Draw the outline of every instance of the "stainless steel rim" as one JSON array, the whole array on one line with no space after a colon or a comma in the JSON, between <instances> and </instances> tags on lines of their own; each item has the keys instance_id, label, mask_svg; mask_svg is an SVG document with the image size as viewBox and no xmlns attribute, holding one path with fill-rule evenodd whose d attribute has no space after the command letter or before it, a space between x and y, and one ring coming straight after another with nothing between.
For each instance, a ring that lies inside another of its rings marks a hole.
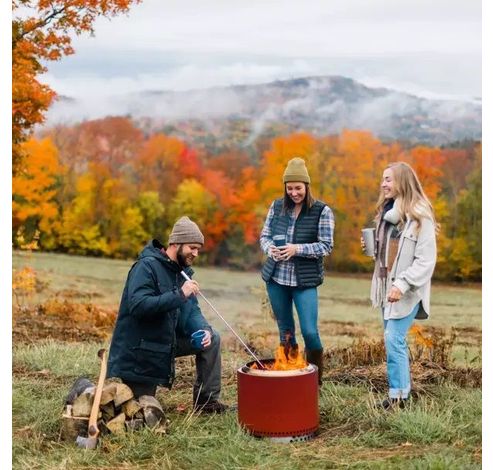
<instances>
[{"instance_id":1,"label":"stainless steel rim","mask_svg":"<svg viewBox=\"0 0 493 470\"><path fill-rule=\"evenodd\" d=\"M252 368L247 365L242 367L237 371L252 375L266 377L288 377L304 375L313 373L315 371L315 367L310 363L308 366L302 369L295 369L282 371L274 370L265 370Z\"/></svg>"},{"instance_id":2,"label":"stainless steel rim","mask_svg":"<svg viewBox=\"0 0 493 470\"><path fill-rule=\"evenodd\" d=\"M266 438L275 443L289 443L302 442L310 440L314 438L315 436L315 432L311 433L305 434L304 435L294 436L272 437L268 437Z\"/></svg>"}]
</instances>

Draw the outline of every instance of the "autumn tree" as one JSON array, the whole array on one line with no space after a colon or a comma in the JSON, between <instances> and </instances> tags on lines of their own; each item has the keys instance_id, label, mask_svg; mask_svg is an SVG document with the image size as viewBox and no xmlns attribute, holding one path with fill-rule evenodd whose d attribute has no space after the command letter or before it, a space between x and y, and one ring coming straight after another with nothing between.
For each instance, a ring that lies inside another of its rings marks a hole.
<instances>
[{"instance_id":1,"label":"autumn tree","mask_svg":"<svg viewBox=\"0 0 493 470\"><path fill-rule=\"evenodd\" d=\"M12 28L12 123L13 169L14 175L19 169L23 154L22 142L26 141L35 125L43 122L45 113L55 97L55 92L48 86L39 81L38 76L47 70L45 63L59 60L64 56L75 53L71 43L71 34L94 33L93 24L99 16L111 17L128 11L132 3L139 3L141 0L12 0L13 13Z\"/></svg>"},{"instance_id":2,"label":"autumn tree","mask_svg":"<svg viewBox=\"0 0 493 470\"><path fill-rule=\"evenodd\" d=\"M238 178L241 174L242 170L250 165L250 160L247 154L238 150L229 149L228 151L212 157L207 161L207 167L213 170L220 171L233 180Z\"/></svg>"},{"instance_id":3,"label":"autumn tree","mask_svg":"<svg viewBox=\"0 0 493 470\"><path fill-rule=\"evenodd\" d=\"M149 237L150 238L156 238L161 239L164 233L166 226L165 220L164 219L165 209L159 198L159 194L155 191L145 191L138 194L136 204L142 216L142 227Z\"/></svg>"},{"instance_id":4,"label":"autumn tree","mask_svg":"<svg viewBox=\"0 0 493 470\"><path fill-rule=\"evenodd\" d=\"M144 191L156 191L160 196L161 202L169 202L174 195L182 179L180 167L183 158L191 157L184 142L175 137L170 137L159 133L151 136L142 146L132 164L134 168L135 173L139 190Z\"/></svg>"},{"instance_id":5,"label":"autumn tree","mask_svg":"<svg viewBox=\"0 0 493 470\"><path fill-rule=\"evenodd\" d=\"M307 133L298 133L290 135L276 138L272 140L270 149L265 152L263 156L263 160L259 170L260 184L260 191L266 207L267 207L274 198L282 196L283 190L282 176L288 161L295 157L301 157L308 161L313 154L316 143L315 137Z\"/></svg>"},{"instance_id":6,"label":"autumn tree","mask_svg":"<svg viewBox=\"0 0 493 470\"><path fill-rule=\"evenodd\" d=\"M330 258L330 265L340 270L359 270L364 268L368 269L368 259L363 256L360 246L361 229L372 224L379 192L379 184L383 169L388 162L395 159L395 153L399 152L399 148L386 145L369 132L345 130L335 138L323 139L314 156L314 163L319 172L314 172L314 184L316 196L320 198L330 206L334 212L336 221L335 234L335 246L334 251Z\"/></svg>"},{"instance_id":7,"label":"autumn tree","mask_svg":"<svg viewBox=\"0 0 493 470\"><path fill-rule=\"evenodd\" d=\"M461 153L455 155L462 161L465 157L462 167L467 170L470 166L470 171L462 175L464 179L463 184L457 187L457 193L455 198L448 198L446 217L442 224L442 229L439 235L439 254L436 273L441 278L461 281L466 280L481 280L482 274L482 151L481 144L477 144L474 150L471 162L469 155Z\"/></svg>"},{"instance_id":8,"label":"autumn tree","mask_svg":"<svg viewBox=\"0 0 493 470\"><path fill-rule=\"evenodd\" d=\"M167 231L169 231L176 220L180 217L185 215L190 217L193 221L197 223L205 236L205 251L212 249L217 241L209 236L209 229L211 225L218 207L216 197L205 186L195 179L185 179L179 186L176 193L169 206L169 216L168 220L170 225ZM165 237L166 242L168 237Z\"/></svg>"},{"instance_id":9,"label":"autumn tree","mask_svg":"<svg viewBox=\"0 0 493 470\"><path fill-rule=\"evenodd\" d=\"M144 140L143 132L136 127L128 117L118 116L109 116L104 118L84 122L75 127L77 137L70 147L65 150L62 155L62 161L68 165L78 164L78 170L87 170L89 164L94 163L107 168L111 177L119 177L126 173L130 175L133 171L131 164L140 150ZM73 160L73 164L69 163Z\"/></svg>"},{"instance_id":10,"label":"autumn tree","mask_svg":"<svg viewBox=\"0 0 493 470\"><path fill-rule=\"evenodd\" d=\"M106 239L103 235L99 222L95 215L95 207L97 199L98 183L94 173L90 172L78 177L76 182L75 195L74 199L64 208L59 233L59 244L61 249L69 253L76 254L109 255L110 251Z\"/></svg>"},{"instance_id":11,"label":"autumn tree","mask_svg":"<svg viewBox=\"0 0 493 470\"><path fill-rule=\"evenodd\" d=\"M24 231L23 235L26 240L30 240L38 231L41 235L41 247L50 248L53 243L54 227L58 220L59 210L56 201L57 190L63 171L58 159L58 151L49 138L40 141L32 139L22 144L22 149L29 158L31 162L30 166L17 173L12 179L12 192L13 198L12 205L13 227L14 235L20 230Z\"/></svg>"},{"instance_id":12,"label":"autumn tree","mask_svg":"<svg viewBox=\"0 0 493 470\"><path fill-rule=\"evenodd\" d=\"M113 178L105 165L94 163L89 166L89 171L78 177L76 187L76 195L70 204L64 208L60 232L59 242L63 250L76 254L106 255L116 257L130 257L135 255L137 250L149 237L144 226L144 218L135 200L136 196L134 189L126 179L120 178Z\"/></svg>"},{"instance_id":13,"label":"autumn tree","mask_svg":"<svg viewBox=\"0 0 493 470\"><path fill-rule=\"evenodd\" d=\"M245 167L241 173L237 186L236 198L232 205L232 211L234 223L240 227L243 235L241 242L248 245L258 244L258 240L265 215L264 206L258 187L258 171L252 167Z\"/></svg>"}]
</instances>

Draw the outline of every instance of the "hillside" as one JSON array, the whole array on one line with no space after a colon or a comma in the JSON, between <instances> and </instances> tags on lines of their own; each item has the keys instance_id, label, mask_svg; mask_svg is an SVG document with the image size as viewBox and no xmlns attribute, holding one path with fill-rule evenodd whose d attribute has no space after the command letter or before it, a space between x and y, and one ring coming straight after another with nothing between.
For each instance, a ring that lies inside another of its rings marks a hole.
<instances>
[{"instance_id":1,"label":"hillside","mask_svg":"<svg viewBox=\"0 0 493 470\"><path fill-rule=\"evenodd\" d=\"M135 94L108 98L103 110L92 110L79 101L69 98L60 99L50 111L49 123L93 118L95 113L110 115L130 115L147 131L162 131L183 138L198 147L220 148L233 146L248 147L259 137L268 137L294 131L307 131L318 135L335 134L345 128L369 130L381 139L440 145L464 139L481 140L481 103L470 101L431 100L384 88L371 88L348 78L337 76L327 76L294 79L263 84L222 87L182 92L170 91L145 91Z\"/></svg>"}]
</instances>

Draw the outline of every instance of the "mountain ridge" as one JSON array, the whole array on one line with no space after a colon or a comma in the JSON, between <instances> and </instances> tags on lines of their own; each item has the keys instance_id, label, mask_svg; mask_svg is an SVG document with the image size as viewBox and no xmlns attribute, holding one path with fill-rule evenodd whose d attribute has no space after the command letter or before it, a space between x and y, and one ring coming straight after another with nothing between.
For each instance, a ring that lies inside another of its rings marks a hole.
<instances>
[{"instance_id":1,"label":"mountain ridge","mask_svg":"<svg viewBox=\"0 0 493 470\"><path fill-rule=\"evenodd\" d=\"M49 110L48 123L61 119L65 122L101 117L105 115L129 115L144 129L151 131L163 131L180 137L200 147L208 137L220 143L221 138L228 138L232 131L238 134L236 143L240 146L248 146L261 136L270 136L288 132L306 131L319 135L335 134L346 128L368 130L382 140L400 140L414 144L445 145L452 142L468 139L481 140L481 103L459 100L430 99L384 87L369 87L353 79L337 75L303 77L249 85L235 85L183 91L161 90L146 90L103 100L98 104L101 109L86 109L80 101L63 97Z\"/></svg>"}]
</instances>

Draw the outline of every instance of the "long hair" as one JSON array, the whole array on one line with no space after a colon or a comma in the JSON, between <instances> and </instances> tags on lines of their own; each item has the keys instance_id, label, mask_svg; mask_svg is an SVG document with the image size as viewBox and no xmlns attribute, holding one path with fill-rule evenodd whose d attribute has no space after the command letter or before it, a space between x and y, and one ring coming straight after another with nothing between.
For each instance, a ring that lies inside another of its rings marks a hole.
<instances>
[{"instance_id":1,"label":"long hair","mask_svg":"<svg viewBox=\"0 0 493 470\"><path fill-rule=\"evenodd\" d=\"M432 205L424 191L417 175L411 166L404 162L395 162L389 164L386 168L392 170L393 180L393 185L395 193L395 206L399 212L401 221L403 224L408 217L417 221L419 231L423 218L430 218L438 231L438 225L436 221ZM376 205L377 212L376 219L380 218L386 201L383 190L381 189L378 201Z\"/></svg>"},{"instance_id":2,"label":"long hair","mask_svg":"<svg viewBox=\"0 0 493 470\"><path fill-rule=\"evenodd\" d=\"M312 196L309 183L304 183L306 191L305 198L303 202L302 211L307 212L313 205L315 201L314 197ZM294 208L295 204L289 196L286 189L286 182L284 185L284 194L283 207L282 212L285 213L290 209Z\"/></svg>"}]
</instances>

